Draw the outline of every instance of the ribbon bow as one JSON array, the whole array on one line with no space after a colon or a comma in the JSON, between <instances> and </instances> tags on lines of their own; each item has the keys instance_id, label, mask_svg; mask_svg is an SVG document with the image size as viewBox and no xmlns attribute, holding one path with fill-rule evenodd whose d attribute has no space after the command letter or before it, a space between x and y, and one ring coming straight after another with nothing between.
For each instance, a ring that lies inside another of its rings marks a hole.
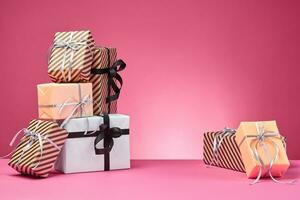
<instances>
[{"instance_id":1,"label":"ribbon bow","mask_svg":"<svg viewBox=\"0 0 300 200\"><path fill-rule=\"evenodd\" d=\"M53 48L60 48L73 49L71 50L76 51L80 49L80 47L85 46L86 46L86 43L83 41L78 42L74 41L70 41L66 42L67 41L63 41L57 40L59 41L55 41L53 45Z\"/></svg>"},{"instance_id":2,"label":"ribbon bow","mask_svg":"<svg viewBox=\"0 0 300 200\"><path fill-rule=\"evenodd\" d=\"M123 83L122 77L117 73L127 68L126 67L126 63L122 60L120 59L118 60L110 66L110 52L108 48L106 48L108 53L108 67L104 68L98 69L95 68L91 69L91 73L94 74L108 74L108 95L106 98L106 103L108 103L108 113L110 113L111 102L118 99ZM113 90L114 94L111 95L111 90Z\"/></svg>"},{"instance_id":3,"label":"ribbon bow","mask_svg":"<svg viewBox=\"0 0 300 200\"><path fill-rule=\"evenodd\" d=\"M73 109L67 118L61 123L60 127L64 128L64 127L74 115L76 112L80 112L80 116L82 116L82 112L86 110L83 109L83 107L90 103L92 103L91 97L88 95L87 95L82 98L82 99L75 103L69 103L66 101L61 105L60 106L59 113L60 115L62 111L65 106L70 105L74 105L74 107ZM87 118L86 119L86 128L85 135L88 131L89 127L89 122Z\"/></svg>"},{"instance_id":4,"label":"ribbon bow","mask_svg":"<svg viewBox=\"0 0 300 200\"><path fill-rule=\"evenodd\" d=\"M109 126L105 124L102 124L100 127L99 133L96 138L94 142L95 153L98 155L107 153L111 151L114 145L114 141L113 138L118 138L123 135L122 131L123 130L117 127L109 128ZM99 149L96 147L99 142L101 141L104 140L104 148Z\"/></svg>"},{"instance_id":5,"label":"ribbon bow","mask_svg":"<svg viewBox=\"0 0 300 200\"><path fill-rule=\"evenodd\" d=\"M118 138L122 136L123 135L128 135L129 133L129 129L121 129L117 127L114 127L110 128L110 122L109 115L104 113L103 118L103 123L100 127L99 131L97 131L95 141L94 139L94 144L95 154L98 155L104 154L104 170L106 171L110 170L110 158L109 154L111 151L114 145L114 138ZM97 149L97 144L103 140L103 148L99 149L98 147Z\"/></svg>"},{"instance_id":6,"label":"ribbon bow","mask_svg":"<svg viewBox=\"0 0 300 200\"><path fill-rule=\"evenodd\" d=\"M118 73L126 68L126 64L123 60L119 59L110 67L99 69L93 68L91 71L91 73L96 74L108 74L108 91L109 89L108 95L110 96L106 97L106 103L109 103L113 101L118 99L123 83L123 81L121 77ZM109 95L111 94L111 88L114 92L114 94L113 95ZM119 87L118 84L114 81L116 81L119 83Z\"/></svg>"},{"instance_id":7,"label":"ribbon bow","mask_svg":"<svg viewBox=\"0 0 300 200\"><path fill-rule=\"evenodd\" d=\"M225 127L222 131L215 135L213 142L213 158L210 162L209 165L211 165L215 162L219 163L218 155L219 157L219 150L222 143L225 137L229 135L233 135L237 132L236 131L235 129Z\"/></svg>"},{"instance_id":8,"label":"ribbon bow","mask_svg":"<svg viewBox=\"0 0 300 200\"><path fill-rule=\"evenodd\" d=\"M263 124L261 123L256 123L257 134L253 134L247 135L242 139L239 145L239 148L243 142L247 139L251 139L255 143L253 147L251 147L251 152L259 163L260 165L259 172L257 178L250 184L252 185L258 183L258 182L263 175L262 173L264 168L265 169L267 165L263 161L260 154L258 152L258 147L262 147L265 154L268 158L269 162L269 166L267 170L267 173L272 180L277 183L284 183L291 184L295 182L295 180L293 180L289 182L284 182L280 181L273 177L272 173L272 169L273 165L276 161L278 159L279 153L279 146L272 140L274 139L278 139L285 143L285 137L281 136L279 132L270 131L266 131ZM266 144L266 142L269 142L275 150L275 154L273 157L271 154L269 148Z\"/></svg>"}]
</instances>

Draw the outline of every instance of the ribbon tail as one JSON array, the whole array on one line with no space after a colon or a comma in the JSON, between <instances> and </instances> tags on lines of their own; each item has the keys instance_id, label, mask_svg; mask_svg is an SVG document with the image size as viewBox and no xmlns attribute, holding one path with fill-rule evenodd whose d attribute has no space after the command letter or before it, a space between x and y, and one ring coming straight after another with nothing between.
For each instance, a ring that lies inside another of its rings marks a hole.
<instances>
[{"instance_id":1,"label":"ribbon tail","mask_svg":"<svg viewBox=\"0 0 300 200\"><path fill-rule=\"evenodd\" d=\"M271 159L270 164L269 171L268 169L269 176L275 183L286 184L293 184L297 181L296 180L284 181L277 180L272 174L272 168L274 163L277 159L279 154L279 148L277 144L273 141L271 141L273 145L274 146L276 151L275 155L273 159Z\"/></svg>"},{"instance_id":2,"label":"ribbon tail","mask_svg":"<svg viewBox=\"0 0 300 200\"><path fill-rule=\"evenodd\" d=\"M249 184L252 185L257 184L259 181L262 175L262 168L261 165L259 171L258 175L255 180L251 183Z\"/></svg>"},{"instance_id":3,"label":"ribbon tail","mask_svg":"<svg viewBox=\"0 0 300 200\"><path fill-rule=\"evenodd\" d=\"M269 174L270 178L275 182L281 184L293 184L297 182L296 180L284 181L277 180L275 177L274 178L271 172L271 171L270 169Z\"/></svg>"},{"instance_id":4,"label":"ribbon tail","mask_svg":"<svg viewBox=\"0 0 300 200\"><path fill-rule=\"evenodd\" d=\"M61 128L65 128L64 127L69 121L77 111L77 109L83 104L81 103L80 103L76 105L73 109L69 116L64 120L60 126Z\"/></svg>"},{"instance_id":5,"label":"ribbon tail","mask_svg":"<svg viewBox=\"0 0 300 200\"><path fill-rule=\"evenodd\" d=\"M37 134L39 145L40 153L39 160L38 158L37 162L33 168L34 169L36 169L40 163L40 161L43 156L43 145L42 136L39 134Z\"/></svg>"}]
</instances>

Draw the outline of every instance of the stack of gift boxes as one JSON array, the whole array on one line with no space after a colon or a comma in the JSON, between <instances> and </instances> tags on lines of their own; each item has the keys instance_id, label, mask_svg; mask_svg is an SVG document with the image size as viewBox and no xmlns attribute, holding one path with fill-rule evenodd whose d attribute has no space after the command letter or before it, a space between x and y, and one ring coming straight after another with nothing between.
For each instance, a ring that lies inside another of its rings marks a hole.
<instances>
[{"instance_id":1,"label":"stack of gift boxes","mask_svg":"<svg viewBox=\"0 0 300 200\"><path fill-rule=\"evenodd\" d=\"M203 150L204 163L210 166L215 166L246 173L247 177L255 179L252 183L253 184L257 183L261 178L269 177L276 182L281 182L277 178L283 176L288 169L290 164L286 152L286 143L285 138L280 134L275 121L255 121L251 122L241 122L238 129L223 128L223 130L204 133L204 152ZM293 181L288 182L282 182L283 183L292 183Z\"/></svg>"},{"instance_id":2,"label":"stack of gift boxes","mask_svg":"<svg viewBox=\"0 0 300 200\"><path fill-rule=\"evenodd\" d=\"M70 173L122 169L130 168L129 127L129 116L117 113L117 102L123 82L119 72L125 69L126 65L122 60L117 60L117 52L115 48L97 47L90 31L74 31L70 32L57 32L48 57L48 73L53 83L37 84L38 104L38 118L31 121L28 127L23 129L16 134L12 142L12 144L21 133L23 135L8 164L21 173L41 177L47 177L53 168L66 173Z\"/></svg>"}]
</instances>

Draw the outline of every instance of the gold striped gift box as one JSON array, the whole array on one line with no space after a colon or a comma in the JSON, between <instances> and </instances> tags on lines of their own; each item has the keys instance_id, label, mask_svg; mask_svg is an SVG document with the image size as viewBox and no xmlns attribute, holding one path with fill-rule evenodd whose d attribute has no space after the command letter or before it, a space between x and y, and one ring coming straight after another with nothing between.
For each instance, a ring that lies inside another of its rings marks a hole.
<instances>
[{"instance_id":1,"label":"gold striped gift box","mask_svg":"<svg viewBox=\"0 0 300 200\"><path fill-rule=\"evenodd\" d=\"M111 102L110 104L106 102L106 98L108 95L108 75L106 74L93 74L93 72L90 76L90 82L92 83L93 91L93 98L94 106L93 104L94 111L94 115L98 115L104 113L116 113L117 111L117 100ZM96 47L95 51L94 52L94 60L93 58L92 68L97 69L104 69L109 67L114 63L116 62L117 56L117 52L116 48ZM110 95L114 94L112 90Z\"/></svg>"},{"instance_id":2,"label":"gold striped gift box","mask_svg":"<svg viewBox=\"0 0 300 200\"><path fill-rule=\"evenodd\" d=\"M22 174L31 175L37 177L47 177L52 169L60 151L68 135L67 131L59 127L57 123L49 121L37 120L32 120L27 128L20 131L16 134L12 142L17 138L19 134L24 134L19 143L17 147L14 151L8 164L13 168Z\"/></svg>"},{"instance_id":3,"label":"gold striped gift box","mask_svg":"<svg viewBox=\"0 0 300 200\"><path fill-rule=\"evenodd\" d=\"M90 31L73 31L69 32L57 32L55 35L54 42L50 50L50 54L48 60L48 74L52 81L57 83L70 82L88 82L89 78L94 55L95 43Z\"/></svg>"},{"instance_id":4,"label":"gold striped gift box","mask_svg":"<svg viewBox=\"0 0 300 200\"><path fill-rule=\"evenodd\" d=\"M219 131L215 132L208 132L204 133L203 145L204 147L203 155L204 163L208 165L211 165L219 167L233 170L242 172L246 172L245 171L244 165L241 158L241 154L238 146L236 143L235 138L235 134L226 134L226 132L222 131Z\"/></svg>"}]
</instances>

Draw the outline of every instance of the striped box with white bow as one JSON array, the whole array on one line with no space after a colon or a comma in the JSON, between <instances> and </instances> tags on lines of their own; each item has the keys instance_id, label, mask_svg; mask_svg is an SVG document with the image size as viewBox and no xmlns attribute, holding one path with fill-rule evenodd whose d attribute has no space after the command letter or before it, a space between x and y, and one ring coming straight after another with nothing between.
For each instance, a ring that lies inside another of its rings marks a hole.
<instances>
[{"instance_id":1,"label":"striped box with white bow","mask_svg":"<svg viewBox=\"0 0 300 200\"><path fill-rule=\"evenodd\" d=\"M204 137L203 142L204 148L203 155L204 163L207 165L215 166L242 172L245 172L245 170L243 162L241 158L241 154L238 146L236 143L235 138L235 134L222 131L217 131L215 132L208 132L204 133Z\"/></svg>"},{"instance_id":2,"label":"striped box with white bow","mask_svg":"<svg viewBox=\"0 0 300 200\"><path fill-rule=\"evenodd\" d=\"M15 142L19 135L23 135L17 147L14 151L8 164L13 168L22 174L32 175L38 177L47 177L52 169L59 153L68 135L67 131L59 127L57 123L48 121L38 120L32 120L29 124L29 126L19 131L12 140L11 144Z\"/></svg>"},{"instance_id":3,"label":"striped box with white bow","mask_svg":"<svg viewBox=\"0 0 300 200\"><path fill-rule=\"evenodd\" d=\"M90 31L72 31L68 32L57 32L55 35L54 41L50 49L48 57L48 74L52 81L57 83L74 82L88 82L91 70L94 54L95 47L95 43Z\"/></svg>"}]
</instances>

